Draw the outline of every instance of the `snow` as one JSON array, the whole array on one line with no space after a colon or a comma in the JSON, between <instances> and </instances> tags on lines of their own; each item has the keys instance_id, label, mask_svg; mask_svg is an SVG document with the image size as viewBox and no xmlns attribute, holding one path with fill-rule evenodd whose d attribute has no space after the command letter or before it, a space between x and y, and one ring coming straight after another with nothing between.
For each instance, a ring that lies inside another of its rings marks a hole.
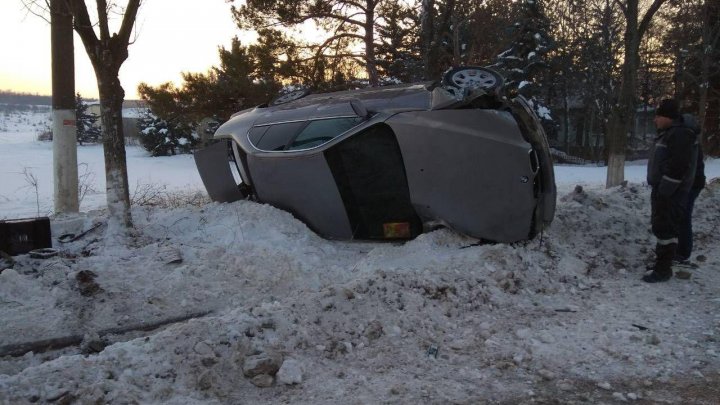
<instances>
[{"instance_id":1,"label":"snow","mask_svg":"<svg viewBox=\"0 0 720 405\"><path fill-rule=\"evenodd\" d=\"M717 250L720 191L720 160L706 162L710 185L698 198L695 217L696 249L693 258L701 264L690 278L650 286L639 281L654 242L649 232L649 191L643 183L646 162L629 162L626 171L629 186L604 189L605 167L557 165L558 202L555 220L541 238L520 244L483 244L443 228L404 243L339 242L322 239L287 212L249 201L169 208L133 207L134 234L125 239L107 238L101 147L79 147L79 158L96 174L93 194L82 201L83 213L52 218L53 236L96 228L76 241L55 245L61 255L43 260L17 255L14 267L0 272L0 351L8 345L71 336L82 338L82 344L48 352L0 357L0 403L95 403L252 404L417 403L495 403L566 402L608 403L639 399L663 403L694 402L687 392L671 391L686 382L710 387L718 381L720 325L720 254ZM28 166L37 174L42 212L51 211L51 144L34 141L33 126L12 125L12 131L0 133L0 170L3 180L0 213L9 218L35 215L35 190L27 189L15 173ZM152 158L139 149L127 147L131 183L160 184L175 190L202 189L190 155ZM117 329L184 317L192 317L153 329L119 333Z\"/></svg>"},{"instance_id":2,"label":"snow","mask_svg":"<svg viewBox=\"0 0 720 405\"><path fill-rule=\"evenodd\" d=\"M548 120L552 120L551 113L551 111L545 106L539 105L536 110L537 115L542 118Z\"/></svg>"},{"instance_id":3,"label":"snow","mask_svg":"<svg viewBox=\"0 0 720 405\"><path fill-rule=\"evenodd\" d=\"M50 214L53 209L52 143L36 141L38 132L50 125L50 113L34 114L23 112L0 117L0 131L7 126L8 131L0 133L0 175L2 187L0 187L0 219L11 218L31 217ZM180 155L172 158L166 157L150 158L148 152L139 146L128 146L126 150L129 181L131 193L138 193L149 185L164 189L169 192L183 190L203 190L202 183L191 155ZM102 144L88 144L78 147L78 162L81 178L84 173L86 180L80 179L81 187L85 187L86 192L81 202L81 211L89 211L104 207L106 203L105 190L105 174ZM38 178L37 199L35 192L35 187L31 186L22 172L26 172Z\"/></svg>"},{"instance_id":4,"label":"snow","mask_svg":"<svg viewBox=\"0 0 720 405\"><path fill-rule=\"evenodd\" d=\"M122 117L125 118L129 118L140 119L144 117L145 117L148 112L148 108L123 108L122 113Z\"/></svg>"}]
</instances>

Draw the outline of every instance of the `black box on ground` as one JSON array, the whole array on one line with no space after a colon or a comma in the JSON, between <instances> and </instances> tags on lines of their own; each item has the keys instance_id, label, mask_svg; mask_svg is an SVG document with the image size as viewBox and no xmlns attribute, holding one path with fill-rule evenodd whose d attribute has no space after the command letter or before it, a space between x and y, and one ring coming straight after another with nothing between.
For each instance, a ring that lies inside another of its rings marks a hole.
<instances>
[{"instance_id":1,"label":"black box on ground","mask_svg":"<svg viewBox=\"0 0 720 405\"><path fill-rule=\"evenodd\" d=\"M35 249L48 248L52 248L50 221L48 217L39 217L37 218L30 218L6 220L0 220L0 250L8 254L13 255L23 254Z\"/></svg>"}]
</instances>

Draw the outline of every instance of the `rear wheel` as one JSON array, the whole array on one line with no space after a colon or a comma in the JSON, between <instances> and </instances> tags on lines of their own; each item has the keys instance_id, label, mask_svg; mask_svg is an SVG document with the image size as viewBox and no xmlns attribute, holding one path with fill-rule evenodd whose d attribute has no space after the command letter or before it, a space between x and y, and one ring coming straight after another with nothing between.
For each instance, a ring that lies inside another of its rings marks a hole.
<instances>
[{"instance_id":1,"label":"rear wheel","mask_svg":"<svg viewBox=\"0 0 720 405\"><path fill-rule=\"evenodd\" d=\"M271 106L275 106L287 103L293 101L297 100L306 96L311 93L310 89L300 89L283 94L272 100L269 104Z\"/></svg>"},{"instance_id":2,"label":"rear wheel","mask_svg":"<svg viewBox=\"0 0 720 405\"><path fill-rule=\"evenodd\" d=\"M489 92L496 91L503 85L504 81L502 77L498 73L486 68L474 66L466 66L451 69L443 74L443 84L454 88L471 90L480 88Z\"/></svg>"}]
</instances>

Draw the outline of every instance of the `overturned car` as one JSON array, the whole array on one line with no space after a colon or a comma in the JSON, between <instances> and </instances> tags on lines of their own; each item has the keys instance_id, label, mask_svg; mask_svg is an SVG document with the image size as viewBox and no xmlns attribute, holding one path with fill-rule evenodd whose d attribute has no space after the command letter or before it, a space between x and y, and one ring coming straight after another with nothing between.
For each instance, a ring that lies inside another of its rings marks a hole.
<instances>
[{"instance_id":1,"label":"overturned car","mask_svg":"<svg viewBox=\"0 0 720 405\"><path fill-rule=\"evenodd\" d=\"M303 90L284 95L270 103L237 113L215 131L215 139L225 140L195 153L197 167L210 197L215 201L226 202L247 198L289 211L323 237L334 239L408 239L439 226L446 226L469 236L489 241L508 242L531 239L551 223L554 215L556 194L553 168L546 137L537 117L522 96L510 100L499 95L502 78L490 70L470 67L450 70L442 83L431 82L320 94L308 94Z\"/></svg>"}]
</instances>

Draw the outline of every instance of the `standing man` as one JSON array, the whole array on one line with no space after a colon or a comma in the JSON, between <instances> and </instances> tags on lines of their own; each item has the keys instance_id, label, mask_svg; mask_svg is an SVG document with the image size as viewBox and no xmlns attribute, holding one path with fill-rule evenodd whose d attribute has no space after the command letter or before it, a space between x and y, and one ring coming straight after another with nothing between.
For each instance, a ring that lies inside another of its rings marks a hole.
<instances>
[{"instance_id":1,"label":"standing man","mask_svg":"<svg viewBox=\"0 0 720 405\"><path fill-rule=\"evenodd\" d=\"M694 131L684 125L677 103L674 99L665 99L659 104L654 121L658 132L648 165L647 182L652 187L651 196L651 217L652 231L657 240L656 249L656 261L651 272L643 276L643 281L651 283L668 281L672 276L672 262L676 254L681 217L684 217L683 207L694 178L697 157L696 138Z\"/></svg>"},{"instance_id":2,"label":"standing man","mask_svg":"<svg viewBox=\"0 0 720 405\"><path fill-rule=\"evenodd\" d=\"M692 216L694 208L694 203L699 194L706 184L706 177L704 171L704 156L702 151L700 135L701 134L700 127L695 117L690 114L683 114L684 124L694 132L696 137L697 159L695 174L694 179L683 206L684 210L684 214L680 222L679 239L676 255L674 260L682 264L690 264L689 261L693 247L693 239Z\"/></svg>"}]
</instances>

